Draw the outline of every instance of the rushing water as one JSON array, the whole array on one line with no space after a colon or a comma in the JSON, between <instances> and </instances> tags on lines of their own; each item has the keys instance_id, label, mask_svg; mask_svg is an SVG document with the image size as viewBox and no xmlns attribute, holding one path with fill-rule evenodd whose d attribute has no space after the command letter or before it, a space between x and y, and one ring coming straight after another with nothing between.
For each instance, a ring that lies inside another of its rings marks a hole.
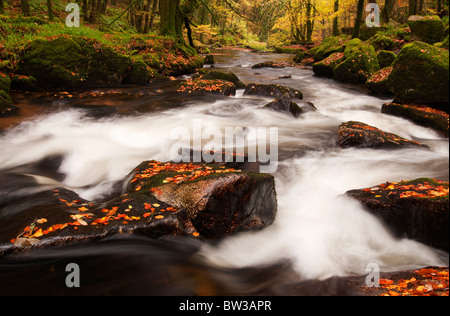
<instances>
[{"instance_id":1,"label":"rushing water","mask_svg":"<svg viewBox=\"0 0 450 316\"><path fill-rule=\"evenodd\" d=\"M258 54L241 51L220 51L223 55L216 56L217 68L231 70L237 74L244 83L273 83L285 85L302 90L305 101L313 103L317 110L313 112L307 104L300 104L307 110L298 120L284 114L260 109L272 99L244 96L241 89L234 98L178 98L165 91L170 83L155 85L144 88L128 87L109 94L105 90L50 102L50 98L19 96L28 113L39 114L31 119L9 128L0 137L0 176L8 173L32 175L40 185L33 187L33 192L61 186L69 188L90 201L108 195L130 170L144 160L170 160L169 151L175 140L169 136L175 127L183 127L193 132L195 122L201 121L204 127L215 126L223 130L227 127L278 127L279 167L275 174L279 207L276 221L272 226L257 233L245 233L230 237L218 244L201 244L193 256L204 266L213 266L222 269L239 269L281 262L288 259L300 279L316 279L366 273L367 264L377 263L383 271L402 270L432 265L448 266L448 255L411 240L393 238L381 222L366 212L359 203L344 196L345 191L371 186L388 181L396 181L426 177L449 180L449 142L431 130L420 127L406 120L380 113L382 104L390 101L369 95L364 89L338 83L332 80L315 77L311 70L298 68L272 69L251 69L252 65L266 60L289 61L292 57L288 55ZM429 149L420 148L396 150L342 149L336 146L337 131L340 123L351 120L357 120L427 145ZM26 191L2 183L0 202L9 195L27 195ZM62 157L53 171L35 167L36 163L52 157ZM6 210L0 210L0 218L8 215ZM278 79L284 75L291 78Z\"/></svg>"}]
</instances>

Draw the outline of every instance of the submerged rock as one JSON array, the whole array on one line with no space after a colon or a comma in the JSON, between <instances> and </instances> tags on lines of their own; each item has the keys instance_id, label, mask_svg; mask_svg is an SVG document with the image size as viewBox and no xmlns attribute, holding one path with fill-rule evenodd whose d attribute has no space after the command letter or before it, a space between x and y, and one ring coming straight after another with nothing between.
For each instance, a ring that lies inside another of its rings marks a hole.
<instances>
[{"instance_id":1,"label":"submerged rock","mask_svg":"<svg viewBox=\"0 0 450 316\"><path fill-rule=\"evenodd\" d=\"M382 113L388 114L405 118L410 120L418 125L431 128L435 130L440 134L445 137L449 138L449 114L443 111L436 110L432 108L425 106L417 106L394 103L390 103L382 105Z\"/></svg>"},{"instance_id":2,"label":"submerged rock","mask_svg":"<svg viewBox=\"0 0 450 316\"><path fill-rule=\"evenodd\" d=\"M338 143L340 147L345 148L353 147L364 148L391 148L414 147L422 147L426 148L428 147L414 141L408 140L400 136L391 133L385 132L375 127L359 122L351 121L342 124L339 129Z\"/></svg>"},{"instance_id":3,"label":"submerged rock","mask_svg":"<svg viewBox=\"0 0 450 316\"><path fill-rule=\"evenodd\" d=\"M265 61L267 62L260 63L252 66L252 69L271 68L284 68L293 66L289 63L285 62L281 62Z\"/></svg>"},{"instance_id":4,"label":"submerged rock","mask_svg":"<svg viewBox=\"0 0 450 316\"><path fill-rule=\"evenodd\" d=\"M346 194L364 204L368 211L382 220L391 230L394 234L400 238L405 237L419 241L432 247L449 251L449 183L447 182L425 178L415 180L381 184L375 187L364 189L348 191Z\"/></svg>"},{"instance_id":5,"label":"submerged rock","mask_svg":"<svg viewBox=\"0 0 450 316\"><path fill-rule=\"evenodd\" d=\"M293 102L291 97L290 95L286 93L272 102L266 105L265 108L271 109L279 112L283 112L288 113L295 117L296 118L300 116L303 112L303 110L299 107L297 103Z\"/></svg>"},{"instance_id":6,"label":"submerged rock","mask_svg":"<svg viewBox=\"0 0 450 316\"><path fill-rule=\"evenodd\" d=\"M21 203L23 207L3 220L4 225L0 231L0 243L10 243L20 246L31 244L43 245L61 244L85 240L94 240L117 234L131 234L144 235L154 238L165 236L188 236L218 239L240 231L259 230L273 223L276 215L277 207L274 178L270 175L244 172L216 164L181 164L146 161L139 165L124 181L122 194L102 202L92 202L81 199L77 194L67 189L59 188L34 194L16 201L6 201L6 207L12 208Z\"/></svg>"}]
</instances>

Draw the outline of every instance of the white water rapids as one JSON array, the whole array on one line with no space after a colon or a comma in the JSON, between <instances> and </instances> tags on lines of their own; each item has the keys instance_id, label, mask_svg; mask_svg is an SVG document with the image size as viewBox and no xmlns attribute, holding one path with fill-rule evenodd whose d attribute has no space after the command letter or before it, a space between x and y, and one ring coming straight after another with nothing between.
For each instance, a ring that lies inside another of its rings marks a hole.
<instances>
[{"instance_id":1,"label":"white water rapids","mask_svg":"<svg viewBox=\"0 0 450 316\"><path fill-rule=\"evenodd\" d=\"M227 267L242 267L274 262L284 259L291 260L297 272L304 278L322 278L366 273L366 267L372 263L378 264L382 271L402 270L426 266L448 266L448 255L411 240L393 238L387 229L375 218L367 213L359 203L342 195L348 190L369 187L388 181L412 180L423 176L445 180L449 179L449 142L431 130L420 127L406 120L381 113L381 105L387 101L333 81L314 77L310 70L294 68L251 70L250 65L271 57L239 52L222 59L222 67L232 69L244 82L277 83L300 89L305 94L305 100L314 103L318 111L310 111L296 119L281 113L261 109L270 99L243 96L240 90L236 96L216 101L194 101L183 107L129 116L116 116L100 119L87 118L83 110L68 109L35 118L7 131L0 139L0 173L56 155L64 155L64 159L58 171L66 176L63 181L38 177L44 188L64 186L91 200L108 193L115 182L121 180L142 161L151 159L163 161L169 160L170 147L176 140L170 139L171 131L177 127L184 127L192 131L194 120L200 120L204 126L215 126L223 130L227 127L278 127L280 159L279 169L275 174L278 203L277 221L271 226L257 233L244 233L228 238L217 245L205 245L199 254L216 264ZM356 120L428 145L430 149L373 150L367 149L341 149L336 146L337 131L340 123ZM292 75L290 79L273 81L282 75Z\"/></svg>"}]
</instances>

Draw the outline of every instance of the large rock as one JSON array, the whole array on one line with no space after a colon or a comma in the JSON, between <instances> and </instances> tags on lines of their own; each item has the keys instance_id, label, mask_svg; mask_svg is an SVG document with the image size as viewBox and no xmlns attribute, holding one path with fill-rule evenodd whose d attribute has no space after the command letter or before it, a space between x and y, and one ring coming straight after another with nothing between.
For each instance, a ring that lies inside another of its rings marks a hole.
<instances>
[{"instance_id":1,"label":"large rock","mask_svg":"<svg viewBox=\"0 0 450 316\"><path fill-rule=\"evenodd\" d=\"M449 251L449 183L442 181L424 178L411 181L404 181L396 183L386 183L371 188L348 191L347 195L358 200L365 205L368 211L381 219L392 231L397 236L417 240L426 244L432 247Z\"/></svg>"},{"instance_id":2,"label":"large rock","mask_svg":"<svg viewBox=\"0 0 450 316\"><path fill-rule=\"evenodd\" d=\"M436 110L432 108L425 106L417 106L393 103L387 103L382 106L382 113L388 114L408 119L417 124L426 127L431 128L435 130L440 134L445 137L449 138L449 114L443 111Z\"/></svg>"},{"instance_id":3,"label":"large rock","mask_svg":"<svg viewBox=\"0 0 450 316\"><path fill-rule=\"evenodd\" d=\"M395 102L406 104L428 105L434 108L448 112L449 108L449 53L447 50L435 47L425 43L416 41L403 47L394 63L392 72L388 80L389 89L395 94Z\"/></svg>"},{"instance_id":4,"label":"large rock","mask_svg":"<svg viewBox=\"0 0 450 316\"><path fill-rule=\"evenodd\" d=\"M313 64L313 71L316 76L323 77L333 78L334 72L335 67L343 61L344 61L344 53L334 53L322 61L317 62Z\"/></svg>"},{"instance_id":5,"label":"large rock","mask_svg":"<svg viewBox=\"0 0 450 316\"><path fill-rule=\"evenodd\" d=\"M267 97L271 97L278 98L287 93L293 98L303 99L303 95L301 91L288 87L280 85L268 84L249 84L245 90L244 95L255 95Z\"/></svg>"},{"instance_id":6,"label":"large rock","mask_svg":"<svg viewBox=\"0 0 450 316\"><path fill-rule=\"evenodd\" d=\"M224 72L213 70L200 69L197 74L193 75L192 78L195 79L216 80L222 80L231 82L235 85L236 89L245 89L246 85L237 77L237 75L232 72L231 71L226 73Z\"/></svg>"},{"instance_id":7,"label":"large rock","mask_svg":"<svg viewBox=\"0 0 450 316\"><path fill-rule=\"evenodd\" d=\"M47 39L42 38L34 40L23 50L17 69L17 74L32 76L38 80L37 85L42 88L51 89L67 89L104 86L121 84L130 67L131 63L130 58L117 52L112 48L105 45L95 40L82 37L61 35L55 38Z\"/></svg>"},{"instance_id":8,"label":"large rock","mask_svg":"<svg viewBox=\"0 0 450 316\"><path fill-rule=\"evenodd\" d=\"M372 46L358 39L354 39L349 41L344 52L344 61L337 65L334 71L334 79L340 81L355 84L363 84L380 69L380 68L375 50Z\"/></svg>"},{"instance_id":9,"label":"large rock","mask_svg":"<svg viewBox=\"0 0 450 316\"><path fill-rule=\"evenodd\" d=\"M391 93L387 84L389 76L394 68L391 66L382 69L374 74L374 75L367 80L366 85L371 91L377 94L384 95L390 95L391 97Z\"/></svg>"},{"instance_id":10,"label":"large rock","mask_svg":"<svg viewBox=\"0 0 450 316\"><path fill-rule=\"evenodd\" d=\"M308 52L308 56L313 56L316 62L322 60L326 58L332 54L338 52L344 52L347 43L349 39L349 37L345 35L330 37L326 39L321 43L315 47L311 48Z\"/></svg>"},{"instance_id":11,"label":"large rock","mask_svg":"<svg viewBox=\"0 0 450 316\"><path fill-rule=\"evenodd\" d=\"M427 146L421 144L414 141L408 140L400 136L391 133L385 132L375 127L359 122L351 121L342 124L339 129L338 143L340 147L345 148L353 147L362 148L392 148L415 147L422 147L426 148Z\"/></svg>"},{"instance_id":12,"label":"large rock","mask_svg":"<svg viewBox=\"0 0 450 316\"><path fill-rule=\"evenodd\" d=\"M5 117L13 114L17 112L18 110L13 104L11 97L3 90L0 90L0 117Z\"/></svg>"},{"instance_id":13,"label":"large rock","mask_svg":"<svg viewBox=\"0 0 450 316\"><path fill-rule=\"evenodd\" d=\"M291 97L290 95L286 93L272 102L266 105L265 108L271 109L280 112L288 113L295 117L296 118L300 116L303 112L303 110L299 107L297 103L293 102Z\"/></svg>"},{"instance_id":14,"label":"large rock","mask_svg":"<svg viewBox=\"0 0 450 316\"><path fill-rule=\"evenodd\" d=\"M136 234L156 238L164 236L186 236L218 239L241 231L258 230L274 223L277 207L274 179L272 175L244 172L216 164L181 164L146 161L141 164L124 180L122 193L103 202L92 202L81 199L76 193L63 188L58 188L2 202L2 208L7 210L10 215L2 219L3 224L0 230L0 243L22 246L34 245L41 246L87 240L94 240L117 234Z\"/></svg>"},{"instance_id":15,"label":"large rock","mask_svg":"<svg viewBox=\"0 0 450 316\"><path fill-rule=\"evenodd\" d=\"M440 17L436 15L434 16L424 16L414 15L409 17L408 24L410 27L413 38L420 41L425 42L429 44L433 44L441 41L444 34L444 24Z\"/></svg>"},{"instance_id":16,"label":"large rock","mask_svg":"<svg viewBox=\"0 0 450 316\"><path fill-rule=\"evenodd\" d=\"M236 93L236 87L233 83L229 81L219 80L195 79L190 79L185 81L180 82L177 89L177 93L186 94L197 96L207 95L211 94L215 95L230 96L234 96Z\"/></svg>"},{"instance_id":17,"label":"large rock","mask_svg":"<svg viewBox=\"0 0 450 316\"><path fill-rule=\"evenodd\" d=\"M382 50L378 53L377 58L380 68L384 68L392 66L392 65L395 60L397 56L394 52Z\"/></svg>"}]
</instances>

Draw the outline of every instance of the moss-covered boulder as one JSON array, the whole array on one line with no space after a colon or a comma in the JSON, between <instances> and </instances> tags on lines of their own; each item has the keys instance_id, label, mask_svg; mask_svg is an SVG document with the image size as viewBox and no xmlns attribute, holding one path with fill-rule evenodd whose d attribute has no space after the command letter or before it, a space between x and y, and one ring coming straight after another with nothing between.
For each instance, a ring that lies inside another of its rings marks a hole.
<instances>
[{"instance_id":1,"label":"moss-covered boulder","mask_svg":"<svg viewBox=\"0 0 450 316\"><path fill-rule=\"evenodd\" d=\"M391 66L395 60L397 56L394 52L382 50L377 54L377 58L380 68L385 68Z\"/></svg>"},{"instance_id":2,"label":"moss-covered boulder","mask_svg":"<svg viewBox=\"0 0 450 316\"><path fill-rule=\"evenodd\" d=\"M195 79L216 80L222 80L231 82L235 85L236 89L245 89L246 85L232 72L224 72L213 70L200 69L199 71L198 69L198 74L193 75L192 78Z\"/></svg>"},{"instance_id":3,"label":"moss-covered boulder","mask_svg":"<svg viewBox=\"0 0 450 316\"><path fill-rule=\"evenodd\" d=\"M375 50L372 46L358 39L354 39L347 43L344 53L344 61L334 68L334 79L340 81L355 84L363 84L380 69L380 68Z\"/></svg>"},{"instance_id":4,"label":"moss-covered boulder","mask_svg":"<svg viewBox=\"0 0 450 316\"><path fill-rule=\"evenodd\" d=\"M377 94L384 95L391 95L391 93L387 84L388 79L390 74L391 74L393 67L391 66L382 69L374 74L372 77L370 77L366 83L366 86L373 92Z\"/></svg>"},{"instance_id":5,"label":"moss-covered boulder","mask_svg":"<svg viewBox=\"0 0 450 316\"><path fill-rule=\"evenodd\" d=\"M5 117L13 114L17 112L18 108L14 107L11 97L7 94L5 90L0 90L0 117Z\"/></svg>"},{"instance_id":6,"label":"moss-covered boulder","mask_svg":"<svg viewBox=\"0 0 450 316\"><path fill-rule=\"evenodd\" d=\"M396 42L391 38L386 35L381 33L378 33L368 40L367 39L367 43L373 46L374 46L375 50L390 50L395 48L396 46Z\"/></svg>"},{"instance_id":7,"label":"moss-covered boulder","mask_svg":"<svg viewBox=\"0 0 450 316\"><path fill-rule=\"evenodd\" d=\"M347 43L350 38L346 35L339 35L341 36L336 36L325 39L322 43L312 48L308 52L308 56L313 56L316 62L322 60L326 58L332 54L338 52L344 52Z\"/></svg>"},{"instance_id":8,"label":"moss-covered boulder","mask_svg":"<svg viewBox=\"0 0 450 316\"><path fill-rule=\"evenodd\" d=\"M436 15L432 16L421 16L415 15L408 18L408 24L410 27L413 38L417 40L431 44L438 42L440 42L444 34L444 24L439 16Z\"/></svg>"},{"instance_id":9,"label":"moss-covered boulder","mask_svg":"<svg viewBox=\"0 0 450 316\"><path fill-rule=\"evenodd\" d=\"M131 62L130 58L95 40L82 37L72 36L57 36L59 37L46 39L42 38L34 40L23 50L22 55L17 68L17 74L32 76L37 79L39 87L50 89L68 89L103 86L121 84L130 67Z\"/></svg>"},{"instance_id":10,"label":"moss-covered boulder","mask_svg":"<svg viewBox=\"0 0 450 316\"><path fill-rule=\"evenodd\" d=\"M244 95L255 95L267 97L271 97L278 98L285 94L289 94L291 98L297 98L301 100L303 99L303 95L301 91L288 87L280 85L268 84L249 84L245 90Z\"/></svg>"},{"instance_id":11,"label":"moss-covered boulder","mask_svg":"<svg viewBox=\"0 0 450 316\"><path fill-rule=\"evenodd\" d=\"M131 63L130 69L123 81L123 83L128 84L133 84L144 85L153 81L165 79L166 77L160 74L154 69L150 67L144 62L141 60L136 60Z\"/></svg>"},{"instance_id":12,"label":"moss-covered boulder","mask_svg":"<svg viewBox=\"0 0 450 316\"><path fill-rule=\"evenodd\" d=\"M0 73L0 90L5 90L3 91L9 92L11 87L11 79L5 74L1 72Z\"/></svg>"},{"instance_id":13,"label":"moss-covered boulder","mask_svg":"<svg viewBox=\"0 0 450 316\"><path fill-rule=\"evenodd\" d=\"M391 230L397 237L401 238L405 237L419 241L436 248L449 252L449 182L426 178L422 178L414 180L380 184L371 188L348 191L347 195L361 202L366 207L368 211L382 220Z\"/></svg>"},{"instance_id":14,"label":"moss-covered boulder","mask_svg":"<svg viewBox=\"0 0 450 316\"><path fill-rule=\"evenodd\" d=\"M449 138L449 114L443 111L441 111L425 106L417 106L394 103L387 103L382 106L382 113L396 116L404 118L409 120L421 126L427 127L433 129L443 136Z\"/></svg>"},{"instance_id":15,"label":"moss-covered boulder","mask_svg":"<svg viewBox=\"0 0 450 316\"><path fill-rule=\"evenodd\" d=\"M421 147L426 148L426 146L414 141L406 139L397 135L383 131L377 128L361 122L353 121L342 123L339 129L338 145L343 148L357 147L358 148L380 148L391 149L409 147Z\"/></svg>"},{"instance_id":16,"label":"moss-covered boulder","mask_svg":"<svg viewBox=\"0 0 450 316\"><path fill-rule=\"evenodd\" d=\"M334 70L338 64L339 64L344 61L344 53L334 53L331 55L323 60L313 64L313 70L315 75L317 76L324 77L333 78Z\"/></svg>"},{"instance_id":17,"label":"moss-covered boulder","mask_svg":"<svg viewBox=\"0 0 450 316\"><path fill-rule=\"evenodd\" d=\"M16 75L12 75L11 80L11 88L12 90L23 91L33 91L38 90L37 81L37 79L32 76Z\"/></svg>"},{"instance_id":18,"label":"moss-covered boulder","mask_svg":"<svg viewBox=\"0 0 450 316\"><path fill-rule=\"evenodd\" d=\"M396 59L394 63L392 72L388 80L388 85L390 90L395 96L395 103L426 105L448 112L449 108L449 51L422 42L416 41L403 47Z\"/></svg>"}]
</instances>

